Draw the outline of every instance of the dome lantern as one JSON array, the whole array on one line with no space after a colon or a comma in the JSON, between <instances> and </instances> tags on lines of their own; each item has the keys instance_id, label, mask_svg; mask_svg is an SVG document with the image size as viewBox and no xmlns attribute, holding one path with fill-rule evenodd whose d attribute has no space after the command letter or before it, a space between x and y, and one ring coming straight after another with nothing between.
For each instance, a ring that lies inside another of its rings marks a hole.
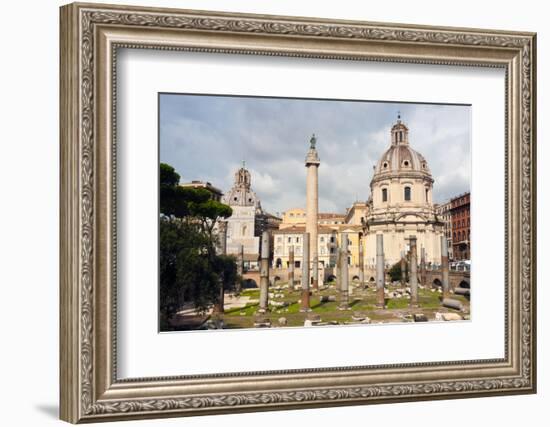
<instances>
[{"instance_id":1,"label":"dome lantern","mask_svg":"<svg viewBox=\"0 0 550 427\"><path fill-rule=\"evenodd\" d=\"M397 122L392 126L391 131L391 137L392 145L408 145L409 142L408 137L409 128L402 122L401 118L401 114L398 112Z\"/></svg>"}]
</instances>

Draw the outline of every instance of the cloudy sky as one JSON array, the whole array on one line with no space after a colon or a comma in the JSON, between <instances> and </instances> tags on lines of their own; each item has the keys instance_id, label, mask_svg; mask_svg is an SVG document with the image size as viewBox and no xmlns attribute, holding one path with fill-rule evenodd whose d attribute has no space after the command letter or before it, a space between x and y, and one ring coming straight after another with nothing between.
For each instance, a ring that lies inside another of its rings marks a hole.
<instances>
[{"instance_id":1,"label":"cloudy sky","mask_svg":"<svg viewBox=\"0 0 550 427\"><path fill-rule=\"evenodd\" d=\"M470 106L272 98L187 95L183 94L160 94L160 161L172 165L181 176L181 182L196 180L208 181L225 192L231 188L235 172L245 160L252 177L252 187L260 198L263 208L272 213L282 212L292 207L305 207L305 170L304 161L312 132L317 135L317 147L321 162L319 170L319 200L321 212L343 212L356 200L366 200L370 193L370 182L376 162L390 144L390 128L396 121L398 110L410 130L409 139L411 146L425 156L434 177L434 202L441 202L470 189Z\"/></svg>"}]
</instances>

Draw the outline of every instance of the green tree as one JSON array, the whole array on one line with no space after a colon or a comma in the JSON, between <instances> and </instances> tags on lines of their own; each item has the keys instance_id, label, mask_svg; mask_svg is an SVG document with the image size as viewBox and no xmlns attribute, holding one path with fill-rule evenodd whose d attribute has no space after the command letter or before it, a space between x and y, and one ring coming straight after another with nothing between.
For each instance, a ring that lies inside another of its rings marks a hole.
<instances>
[{"instance_id":1,"label":"green tree","mask_svg":"<svg viewBox=\"0 0 550 427\"><path fill-rule=\"evenodd\" d=\"M392 266L388 272L389 275L392 281L400 281L402 277L401 266L400 260Z\"/></svg>"},{"instance_id":2,"label":"green tree","mask_svg":"<svg viewBox=\"0 0 550 427\"><path fill-rule=\"evenodd\" d=\"M211 199L211 193L204 189L183 188L178 185L180 176L170 165L160 164L160 296L161 324L166 330L169 320L184 302L191 302L198 312L203 312L213 305L218 303L223 296L222 289L231 290L236 278L236 266L234 258L216 255L217 239L214 226L219 219L231 216L232 212L231 207Z\"/></svg>"},{"instance_id":3,"label":"green tree","mask_svg":"<svg viewBox=\"0 0 550 427\"><path fill-rule=\"evenodd\" d=\"M186 301L192 301L197 311L206 311L211 301L217 298L216 291L219 287L217 279L210 274L209 261L206 249L209 243L206 237L195 224L166 218L162 218L160 222L160 299L161 324L165 330L169 320Z\"/></svg>"}]
</instances>

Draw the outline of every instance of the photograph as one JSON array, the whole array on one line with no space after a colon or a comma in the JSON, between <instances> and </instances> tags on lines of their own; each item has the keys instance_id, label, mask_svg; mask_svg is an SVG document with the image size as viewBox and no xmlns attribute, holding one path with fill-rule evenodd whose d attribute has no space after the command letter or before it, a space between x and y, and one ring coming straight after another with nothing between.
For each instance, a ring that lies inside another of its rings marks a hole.
<instances>
[{"instance_id":1,"label":"photograph","mask_svg":"<svg viewBox=\"0 0 550 427\"><path fill-rule=\"evenodd\" d=\"M470 321L471 271L470 189L471 185L471 105L400 102L378 100L320 99L184 93L158 93L159 183L159 332L263 328L311 327Z\"/></svg>"}]
</instances>

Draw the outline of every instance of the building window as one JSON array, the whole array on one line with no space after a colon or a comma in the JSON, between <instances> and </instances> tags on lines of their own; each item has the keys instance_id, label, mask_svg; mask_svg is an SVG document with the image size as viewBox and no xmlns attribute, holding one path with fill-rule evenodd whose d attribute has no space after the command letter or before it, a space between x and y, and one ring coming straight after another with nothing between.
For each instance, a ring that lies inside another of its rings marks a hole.
<instances>
[{"instance_id":1,"label":"building window","mask_svg":"<svg viewBox=\"0 0 550 427\"><path fill-rule=\"evenodd\" d=\"M334 243L335 239L334 236L331 236L330 238L330 242L333 243Z\"/></svg>"},{"instance_id":2,"label":"building window","mask_svg":"<svg viewBox=\"0 0 550 427\"><path fill-rule=\"evenodd\" d=\"M296 237L295 241L297 242L295 243L299 243L300 239L299 237Z\"/></svg>"},{"instance_id":3,"label":"building window","mask_svg":"<svg viewBox=\"0 0 550 427\"><path fill-rule=\"evenodd\" d=\"M288 243L291 243L292 242L291 237L288 237Z\"/></svg>"},{"instance_id":4,"label":"building window","mask_svg":"<svg viewBox=\"0 0 550 427\"><path fill-rule=\"evenodd\" d=\"M404 200L406 201L410 201L411 199L411 188L407 186L405 187L404 188Z\"/></svg>"},{"instance_id":5,"label":"building window","mask_svg":"<svg viewBox=\"0 0 550 427\"><path fill-rule=\"evenodd\" d=\"M279 243L282 243L282 237L279 236L277 239L278 244Z\"/></svg>"},{"instance_id":6,"label":"building window","mask_svg":"<svg viewBox=\"0 0 550 427\"><path fill-rule=\"evenodd\" d=\"M426 202L430 201L429 200L429 190L427 187L425 190L425 194Z\"/></svg>"},{"instance_id":7,"label":"building window","mask_svg":"<svg viewBox=\"0 0 550 427\"><path fill-rule=\"evenodd\" d=\"M330 253L333 254L335 253L335 250L332 246L330 249Z\"/></svg>"},{"instance_id":8,"label":"building window","mask_svg":"<svg viewBox=\"0 0 550 427\"><path fill-rule=\"evenodd\" d=\"M322 242L322 244L325 240L323 236L320 237L320 242Z\"/></svg>"},{"instance_id":9,"label":"building window","mask_svg":"<svg viewBox=\"0 0 550 427\"><path fill-rule=\"evenodd\" d=\"M387 190L388 189L384 188L382 190L382 200L383 202L387 202Z\"/></svg>"},{"instance_id":10,"label":"building window","mask_svg":"<svg viewBox=\"0 0 550 427\"><path fill-rule=\"evenodd\" d=\"M388 167L388 163L386 162L383 163L383 168L387 168Z\"/></svg>"}]
</instances>

